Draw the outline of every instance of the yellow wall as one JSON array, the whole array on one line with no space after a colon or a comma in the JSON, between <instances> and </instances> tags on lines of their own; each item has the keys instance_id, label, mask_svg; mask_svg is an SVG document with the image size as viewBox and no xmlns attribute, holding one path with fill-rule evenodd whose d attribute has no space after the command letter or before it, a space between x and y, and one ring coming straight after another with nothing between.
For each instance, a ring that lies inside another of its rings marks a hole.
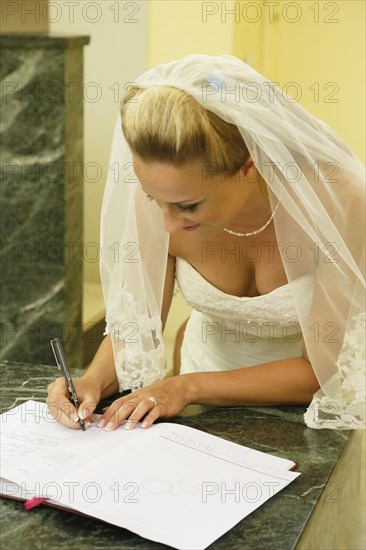
<instances>
[{"instance_id":1,"label":"yellow wall","mask_svg":"<svg viewBox=\"0 0 366 550\"><path fill-rule=\"evenodd\" d=\"M275 78L282 83L294 80L300 84L302 93L301 104L312 112L316 116L324 120L341 135L356 153L365 161L365 2L346 0L339 2L320 3L319 22L314 21L314 12L309 9L304 9L301 21L291 25L280 18L278 26L279 42L279 58ZM308 7L314 3L300 2Z\"/></svg>"},{"instance_id":2,"label":"yellow wall","mask_svg":"<svg viewBox=\"0 0 366 550\"><path fill-rule=\"evenodd\" d=\"M90 44L84 48L84 172L85 176L84 189L84 244L87 248L88 243L99 243L101 205L106 178L113 132L119 108L119 100L124 84L137 78L147 67L147 2L143 1L132 2L127 10L123 8L125 3L119 4L114 0L102 0L97 10L94 5L99 4L83 0L74 3L74 7L69 3L58 0L52 0L54 21L49 22L51 34L90 35ZM84 258L84 281L98 284L100 280L98 261L90 261ZM60 7L55 11L56 4Z\"/></svg>"},{"instance_id":3,"label":"yellow wall","mask_svg":"<svg viewBox=\"0 0 366 550\"><path fill-rule=\"evenodd\" d=\"M49 21L47 17L48 0L1 0L1 32L4 33L20 32L25 33L32 33L37 32L41 33L49 31Z\"/></svg>"},{"instance_id":4,"label":"yellow wall","mask_svg":"<svg viewBox=\"0 0 366 550\"><path fill-rule=\"evenodd\" d=\"M149 0L148 36L148 61L149 67L183 57L193 53L199 53L211 55L232 54L233 30L232 17L228 16L226 22L217 17L209 14L210 10L215 11L219 2L206 2L199 0ZM235 3L231 1L227 3L229 9Z\"/></svg>"},{"instance_id":5,"label":"yellow wall","mask_svg":"<svg viewBox=\"0 0 366 550\"><path fill-rule=\"evenodd\" d=\"M251 63L255 68L287 90L292 97L298 97L301 104L316 116L327 122L335 131L339 133L357 154L365 161L365 26L365 2L357 0L343 0L335 2L312 2L304 1L290 2L286 0L271 2L255 1L257 2L240 2L240 21L235 24L233 53ZM245 5L255 4L258 9L245 10ZM273 13L269 5L280 4L273 7ZM259 15L260 20L253 22Z\"/></svg>"}]
</instances>

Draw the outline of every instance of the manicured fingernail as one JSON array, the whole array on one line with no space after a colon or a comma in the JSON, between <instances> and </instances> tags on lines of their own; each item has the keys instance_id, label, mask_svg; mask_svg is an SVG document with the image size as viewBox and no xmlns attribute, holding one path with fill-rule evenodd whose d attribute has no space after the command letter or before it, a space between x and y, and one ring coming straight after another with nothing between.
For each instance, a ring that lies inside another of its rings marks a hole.
<instances>
[{"instance_id":1,"label":"manicured fingernail","mask_svg":"<svg viewBox=\"0 0 366 550\"><path fill-rule=\"evenodd\" d=\"M110 422L106 425L105 430L108 431L112 431L114 426L113 422Z\"/></svg>"},{"instance_id":2,"label":"manicured fingernail","mask_svg":"<svg viewBox=\"0 0 366 550\"><path fill-rule=\"evenodd\" d=\"M130 421L126 423L124 427L124 429L132 429L133 425L133 422Z\"/></svg>"},{"instance_id":3,"label":"manicured fingernail","mask_svg":"<svg viewBox=\"0 0 366 550\"><path fill-rule=\"evenodd\" d=\"M73 422L77 422L79 421L79 417L73 412L71 412L70 417Z\"/></svg>"},{"instance_id":4,"label":"manicured fingernail","mask_svg":"<svg viewBox=\"0 0 366 550\"><path fill-rule=\"evenodd\" d=\"M83 411L78 412L79 418L83 420L88 416L88 413L86 409L81 410Z\"/></svg>"},{"instance_id":5,"label":"manicured fingernail","mask_svg":"<svg viewBox=\"0 0 366 550\"><path fill-rule=\"evenodd\" d=\"M104 428L104 427L106 423L105 419L102 418L98 421L97 426L100 428Z\"/></svg>"},{"instance_id":6,"label":"manicured fingernail","mask_svg":"<svg viewBox=\"0 0 366 550\"><path fill-rule=\"evenodd\" d=\"M91 424L91 423L87 421L87 423L86 421L84 425L87 429Z\"/></svg>"},{"instance_id":7,"label":"manicured fingernail","mask_svg":"<svg viewBox=\"0 0 366 550\"><path fill-rule=\"evenodd\" d=\"M144 428L147 426L147 421L143 421L141 424L141 427Z\"/></svg>"}]
</instances>

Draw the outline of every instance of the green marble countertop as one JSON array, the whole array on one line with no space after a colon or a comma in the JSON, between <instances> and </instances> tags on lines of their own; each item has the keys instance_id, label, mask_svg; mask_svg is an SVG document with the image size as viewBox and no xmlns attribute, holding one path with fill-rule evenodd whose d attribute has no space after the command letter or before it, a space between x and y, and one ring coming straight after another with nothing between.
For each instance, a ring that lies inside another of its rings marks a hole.
<instances>
[{"instance_id":1,"label":"green marble countertop","mask_svg":"<svg viewBox=\"0 0 366 550\"><path fill-rule=\"evenodd\" d=\"M350 432L326 430L314 430L306 427L303 420L304 407L236 407L232 408L211 408L192 416L183 416L168 420L199 429L249 447L296 461L301 475L296 480L210 546L213 550L251 550L258 548L265 550L279 549L283 550L294 549L320 497L334 489L326 484L350 436ZM0 502L1 510L1 532L0 547L14 550L26 548L41 550L51 548L56 550L131 549L157 550L169 547L142 538L126 530L94 520L44 506L39 507L29 512L25 511L21 503L1 498ZM44 401L47 393L47 386L58 374L56 367L1 361L0 366L1 386L0 405L1 413L29 399ZM77 375L82 371L73 371Z\"/></svg>"}]
</instances>

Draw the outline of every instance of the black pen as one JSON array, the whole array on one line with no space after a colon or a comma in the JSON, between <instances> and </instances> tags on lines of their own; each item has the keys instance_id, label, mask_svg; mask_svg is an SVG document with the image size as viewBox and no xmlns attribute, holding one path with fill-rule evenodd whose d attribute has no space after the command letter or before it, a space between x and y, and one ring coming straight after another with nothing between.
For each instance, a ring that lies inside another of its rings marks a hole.
<instances>
[{"instance_id":1,"label":"black pen","mask_svg":"<svg viewBox=\"0 0 366 550\"><path fill-rule=\"evenodd\" d=\"M56 363L58 367L62 372L65 378L66 383L70 396L72 402L77 410L79 409L79 403L71 377L67 364L65 355L63 347L60 338L56 338L50 341L50 343L55 357ZM85 425L84 420L79 418L79 423L83 431L85 431Z\"/></svg>"}]
</instances>

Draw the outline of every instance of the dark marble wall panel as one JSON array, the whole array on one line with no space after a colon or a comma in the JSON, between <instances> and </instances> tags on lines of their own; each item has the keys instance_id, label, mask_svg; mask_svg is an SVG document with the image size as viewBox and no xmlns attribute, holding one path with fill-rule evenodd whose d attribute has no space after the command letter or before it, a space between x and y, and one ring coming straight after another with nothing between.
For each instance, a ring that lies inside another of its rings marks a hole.
<instances>
[{"instance_id":1,"label":"dark marble wall panel","mask_svg":"<svg viewBox=\"0 0 366 550\"><path fill-rule=\"evenodd\" d=\"M1 358L38 362L53 362L49 340L57 335L63 339L72 366L82 366L82 263L83 183L82 176L83 154L83 106L82 102L83 58L82 45L88 43L88 37L54 38L37 36L3 35L1 39L2 52L0 69L2 118L1 131Z\"/></svg>"}]
</instances>

